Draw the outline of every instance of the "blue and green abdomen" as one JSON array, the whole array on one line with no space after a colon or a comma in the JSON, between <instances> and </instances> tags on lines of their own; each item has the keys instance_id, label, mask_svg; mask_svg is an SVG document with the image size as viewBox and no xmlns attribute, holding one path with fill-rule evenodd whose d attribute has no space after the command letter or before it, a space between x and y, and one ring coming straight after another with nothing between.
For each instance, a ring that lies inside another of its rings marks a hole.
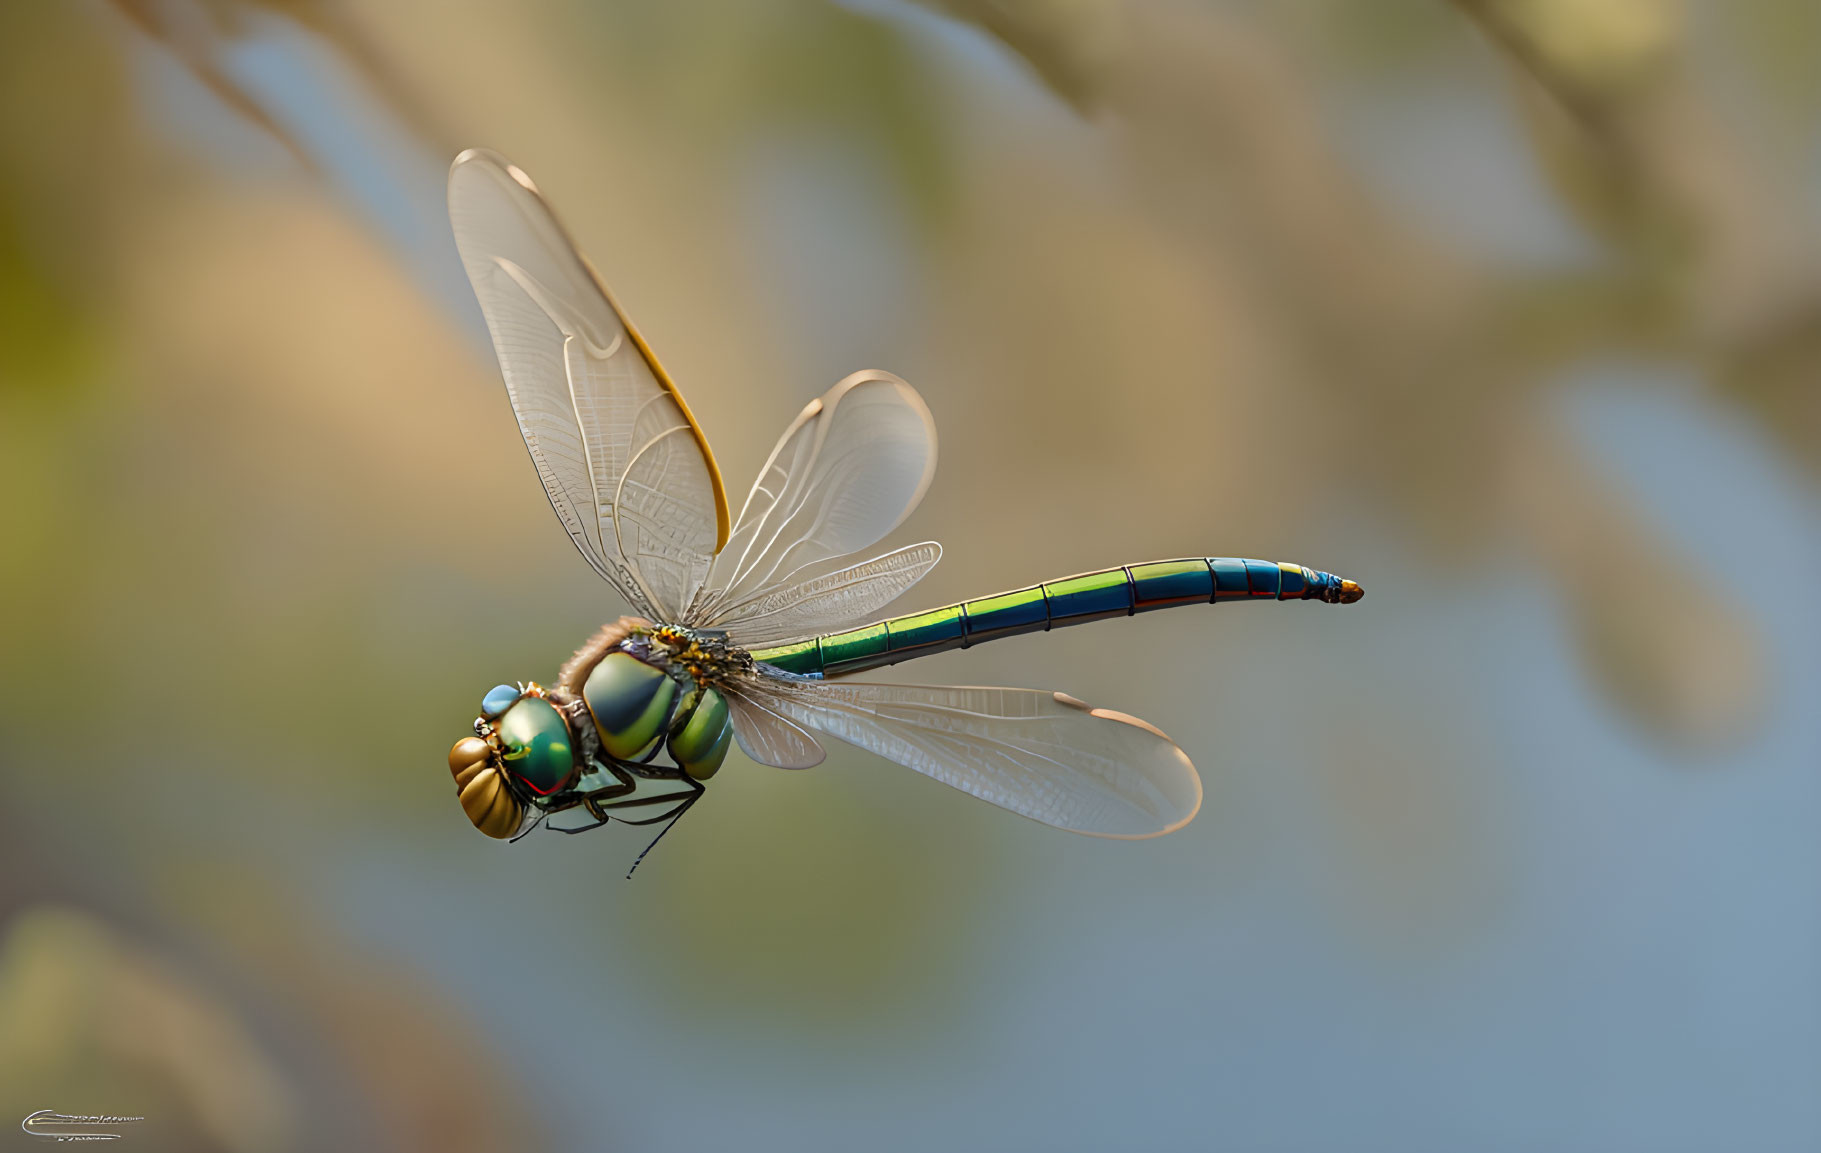
<instances>
[{"instance_id":1,"label":"blue and green abdomen","mask_svg":"<svg viewBox=\"0 0 1821 1153\"><path fill-rule=\"evenodd\" d=\"M1337 603L1359 598L1358 586L1329 574L1297 565L1238 558L1189 558L1109 569L888 620L844 632L753 652L755 658L791 673L841 675L1002 637L1187 604L1260 599L1317 599Z\"/></svg>"}]
</instances>

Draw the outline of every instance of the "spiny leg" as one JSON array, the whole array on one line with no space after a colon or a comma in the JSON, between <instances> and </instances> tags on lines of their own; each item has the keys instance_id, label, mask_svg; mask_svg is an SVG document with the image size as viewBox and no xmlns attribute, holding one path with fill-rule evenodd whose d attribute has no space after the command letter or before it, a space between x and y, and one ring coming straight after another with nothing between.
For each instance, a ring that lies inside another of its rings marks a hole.
<instances>
[{"instance_id":1,"label":"spiny leg","mask_svg":"<svg viewBox=\"0 0 1821 1153\"><path fill-rule=\"evenodd\" d=\"M542 820L547 829L570 835L591 831L608 823L609 817L603 812L601 803L603 799L612 800L633 793L637 787L637 783L631 775L618 764L608 761L601 765L616 778L616 783L593 792L583 797L578 804L572 804L556 811L564 811L576 807L584 807L593 819L592 823L573 827L559 826L549 823L550 812Z\"/></svg>"},{"instance_id":2,"label":"spiny leg","mask_svg":"<svg viewBox=\"0 0 1821 1153\"><path fill-rule=\"evenodd\" d=\"M661 830L638 856L626 874L626 880L630 881L636 870L646 857L700 797L702 793L698 791L681 803Z\"/></svg>"},{"instance_id":3,"label":"spiny leg","mask_svg":"<svg viewBox=\"0 0 1821 1153\"><path fill-rule=\"evenodd\" d=\"M691 799L702 790L698 789L685 792L674 792L652 797L640 797L598 806L602 811L613 810L612 818L622 824L641 826L657 823L670 817L668 812L655 817L637 820L632 820L620 815L621 811L638 807L663 805Z\"/></svg>"},{"instance_id":4,"label":"spiny leg","mask_svg":"<svg viewBox=\"0 0 1821 1153\"><path fill-rule=\"evenodd\" d=\"M617 783L584 797L580 803L593 819L590 823L573 827L559 826L548 821L549 813L542 821L547 829L570 835L591 831L612 821L635 826L646 826L663 822L665 826L637 857L627 874L627 880L656 845L705 792L705 786L680 768L652 769L641 765L606 762L603 767L613 774ZM687 787L685 792L672 792L659 796L627 796L637 788L634 773L639 777L680 782ZM669 811L654 817L632 820L618 814L628 809L669 804L680 801Z\"/></svg>"},{"instance_id":5,"label":"spiny leg","mask_svg":"<svg viewBox=\"0 0 1821 1153\"><path fill-rule=\"evenodd\" d=\"M669 816L668 822L638 856L626 874L626 879L630 880L638 867L652 850L677 823L680 819L700 798L705 792L705 786L685 774L680 778L691 786L691 792ZM650 821L632 822L628 823L648 824L664 818L655 818Z\"/></svg>"},{"instance_id":6,"label":"spiny leg","mask_svg":"<svg viewBox=\"0 0 1821 1153\"><path fill-rule=\"evenodd\" d=\"M594 819L590 823L575 827L561 826L546 822L546 827L551 830L568 835L572 835L591 831L608 823L610 819L605 813L601 812L591 800L585 800L582 805Z\"/></svg>"}]
</instances>

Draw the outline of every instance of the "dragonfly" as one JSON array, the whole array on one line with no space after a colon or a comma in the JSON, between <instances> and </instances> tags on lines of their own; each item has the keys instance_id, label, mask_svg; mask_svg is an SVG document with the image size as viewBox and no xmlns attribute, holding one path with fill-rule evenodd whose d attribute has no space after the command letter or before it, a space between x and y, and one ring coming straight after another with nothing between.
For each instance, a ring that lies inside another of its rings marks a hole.
<instances>
[{"instance_id":1,"label":"dragonfly","mask_svg":"<svg viewBox=\"0 0 1821 1153\"><path fill-rule=\"evenodd\" d=\"M1012 812L1070 832L1130 840L1164 835L1189 823L1202 803L1202 786L1190 758L1155 725L1051 690L868 682L852 675L1001 638L1191 604L1295 599L1350 604L1364 595L1358 583L1300 565L1229 557L1195 557L1113 567L917 613L878 616L938 563L942 549L932 541L871 553L918 505L934 475L937 435L930 411L912 386L886 371L858 371L807 404L786 427L736 516L731 516L720 472L700 425L665 369L527 175L495 153L470 149L453 161L448 190L452 231L486 321L519 429L556 516L586 562L633 611L604 626L562 665L553 683L503 683L485 694L473 734L456 742L448 757L462 809L482 834L513 841L540 827L576 834L614 822L663 826L633 868L702 796L735 742L757 764L799 770L821 763L827 737L866 750Z\"/></svg>"}]
</instances>

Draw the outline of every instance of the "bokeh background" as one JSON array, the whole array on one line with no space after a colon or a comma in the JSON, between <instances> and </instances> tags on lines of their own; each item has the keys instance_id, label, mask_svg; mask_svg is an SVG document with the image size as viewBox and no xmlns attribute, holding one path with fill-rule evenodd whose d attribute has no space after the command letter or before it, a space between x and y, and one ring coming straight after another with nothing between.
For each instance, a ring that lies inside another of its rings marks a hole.
<instances>
[{"instance_id":1,"label":"bokeh background","mask_svg":"<svg viewBox=\"0 0 1821 1153\"><path fill-rule=\"evenodd\" d=\"M1821 516L1821 10L1806 0L1263 0L607 1L84 0L0 6L0 1131L33 1109L144 1114L133 1147L190 1151L753 1150L1790 1151L1821 1148ZM1186 831L1150 844L1072 839L850 750L801 775L735 762L630 885L636 831L487 843L460 814L442 758L494 682L547 676L596 625L623 612L558 531L518 439L441 207L447 160L468 145L496 147L537 177L684 387L738 496L796 408L852 369L889 368L924 391L943 438L936 485L897 540L941 539L946 560L909 598L930 605L1125 561L1219 553L1305 561L1361 580L1362 605L1190 609L942 655L887 676L1053 687L1152 719L1197 760L1209 802Z\"/></svg>"}]
</instances>

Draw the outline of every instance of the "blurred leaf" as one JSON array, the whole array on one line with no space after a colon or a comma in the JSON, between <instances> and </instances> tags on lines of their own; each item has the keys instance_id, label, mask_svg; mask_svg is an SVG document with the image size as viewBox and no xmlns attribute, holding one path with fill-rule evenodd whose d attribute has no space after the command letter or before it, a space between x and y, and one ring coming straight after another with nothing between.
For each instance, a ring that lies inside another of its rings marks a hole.
<instances>
[{"instance_id":1,"label":"blurred leaf","mask_svg":"<svg viewBox=\"0 0 1821 1153\"><path fill-rule=\"evenodd\" d=\"M298 1106L293 1089L230 1009L161 960L83 912L66 907L38 906L16 914L0 947L0 1092L10 1113L24 1114L54 1098L95 1103L63 1110L126 1114L142 1107L158 1147L173 1148L187 1133L206 1148L243 1153L265 1153L287 1147Z\"/></svg>"},{"instance_id":2,"label":"blurred leaf","mask_svg":"<svg viewBox=\"0 0 1821 1153\"><path fill-rule=\"evenodd\" d=\"M88 383L99 364L107 335L28 256L20 237L24 223L15 205L9 204L5 189L0 187L0 394L19 391L60 392Z\"/></svg>"},{"instance_id":3,"label":"blurred leaf","mask_svg":"<svg viewBox=\"0 0 1821 1153\"><path fill-rule=\"evenodd\" d=\"M1107 78L1129 64L1129 44L1126 20L1130 5L1120 0L922 0L927 4L978 26L999 39L1032 66L1047 85L1081 112L1093 112L1101 105Z\"/></svg>"},{"instance_id":4,"label":"blurred leaf","mask_svg":"<svg viewBox=\"0 0 1821 1153\"><path fill-rule=\"evenodd\" d=\"M1457 5L1480 20L1526 63L1536 68L1545 84L1572 86L1579 91L1562 93L1571 103L1579 104L1581 92L1630 88L1661 68L1674 56L1681 37L1681 10L1675 0L1604 0L1592 4L1573 0L1456 0Z\"/></svg>"},{"instance_id":5,"label":"blurred leaf","mask_svg":"<svg viewBox=\"0 0 1821 1153\"><path fill-rule=\"evenodd\" d=\"M1752 623L1706 579L1706 567L1670 548L1598 471L1548 434L1542 434L1519 456L1518 501L1570 615L1573 637L1593 678L1619 707L1651 733L1704 751L1738 740L1763 719L1766 702L1765 655Z\"/></svg>"},{"instance_id":6,"label":"blurred leaf","mask_svg":"<svg viewBox=\"0 0 1821 1153\"><path fill-rule=\"evenodd\" d=\"M345 1094L360 1103L355 1118L311 1117L311 1134L356 1132L372 1146L408 1153L493 1153L504 1148L528 1153L545 1147L545 1135L525 1099L525 1087L514 1070L499 1063L475 1021L492 1009L446 998L433 974L367 952L313 915L300 892L231 861L173 854L161 868L163 897L239 964L253 995L267 1006L266 1019L295 1045L322 1057L327 1069L305 1066L312 1103L334 1102Z\"/></svg>"}]
</instances>

